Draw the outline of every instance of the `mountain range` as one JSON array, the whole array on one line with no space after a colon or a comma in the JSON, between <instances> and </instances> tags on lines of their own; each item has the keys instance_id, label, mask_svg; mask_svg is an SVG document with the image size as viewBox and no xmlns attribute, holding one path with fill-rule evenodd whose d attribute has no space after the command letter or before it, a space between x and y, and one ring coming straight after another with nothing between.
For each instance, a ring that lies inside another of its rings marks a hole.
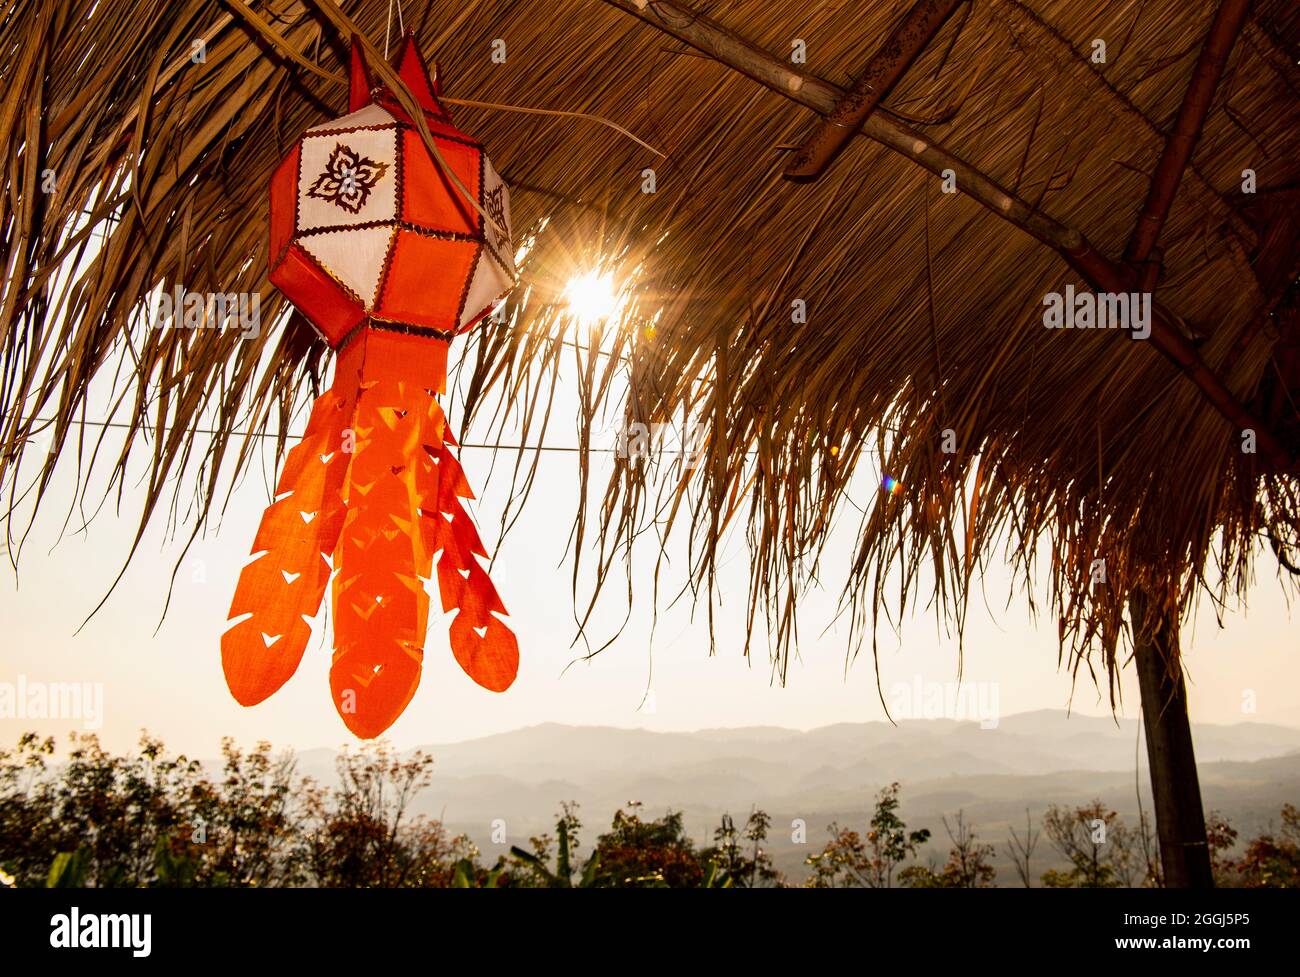
<instances>
[{"instance_id":1,"label":"mountain range","mask_svg":"<svg viewBox=\"0 0 1300 977\"><path fill-rule=\"evenodd\" d=\"M415 811L441 818L451 831L467 833L489 859L553 826L561 801L578 801L586 845L607 826L616 809L639 800L645 818L680 810L694 840L706 844L724 812L741 821L756 807L773 816L768 848L779 868L798 881L807 875L802 859L825 844L828 824L864 829L877 792L892 781L902 783L900 812L910 828L929 827L934 836L924 853L941 865L949 846L942 819L961 813L983 841L995 845L1000 880L1010 885L1015 873L1004 851L1009 824L1023 829L1027 810L1037 825L1049 805L1079 805L1098 798L1135 826L1140 792L1144 809L1151 812L1143 746L1136 721L1041 711L1001 718L996 727L944 719L833 725L807 731L761 727L673 732L544 724L473 740L422 747L436 758L433 784L415 803ZM1283 802L1300 803L1300 729L1245 721L1234 725L1196 725L1193 730L1205 807L1225 815L1246 839L1275 824ZM327 782L332 778L334 751L312 750L299 754L299 770ZM1035 874L1062 863L1044 838L1036 853ZM492 844L493 824L504 821L506 843ZM796 818L806 825L806 842L796 840Z\"/></svg>"}]
</instances>

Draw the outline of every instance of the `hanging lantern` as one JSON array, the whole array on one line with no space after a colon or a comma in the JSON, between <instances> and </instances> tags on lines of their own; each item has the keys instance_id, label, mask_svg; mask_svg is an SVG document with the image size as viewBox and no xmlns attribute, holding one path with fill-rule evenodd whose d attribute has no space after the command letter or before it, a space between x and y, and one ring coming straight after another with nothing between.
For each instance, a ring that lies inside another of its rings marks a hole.
<instances>
[{"instance_id":1,"label":"hanging lantern","mask_svg":"<svg viewBox=\"0 0 1300 977\"><path fill-rule=\"evenodd\" d=\"M456 444L436 397L445 391L448 342L487 315L515 282L508 190L478 144L455 128L411 35L406 36L395 68L418 102L442 161L430 154L414 124L389 90L373 85L358 42L352 48L350 114L305 131L271 178L270 279L336 351L334 387L315 401L304 436L286 457L274 500L266 511L236 589L222 646L223 670L237 701L250 706L270 696L294 674L311 635L310 625L332 576L333 660L329 678L336 709L357 737L377 737L402 713L419 684L429 608L423 581L435 575L444 612L457 612L448 629L453 655L468 675L487 690L504 691L516 677L519 656L516 637L501 619L504 607L480 561L488 555L461 500L474 497L451 447Z\"/></svg>"}]
</instances>

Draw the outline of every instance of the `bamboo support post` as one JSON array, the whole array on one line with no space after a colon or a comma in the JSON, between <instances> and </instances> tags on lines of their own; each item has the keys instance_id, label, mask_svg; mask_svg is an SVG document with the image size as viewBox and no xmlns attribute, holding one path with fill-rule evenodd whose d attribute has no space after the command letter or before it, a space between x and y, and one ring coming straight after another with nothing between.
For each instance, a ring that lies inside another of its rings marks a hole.
<instances>
[{"instance_id":1,"label":"bamboo support post","mask_svg":"<svg viewBox=\"0 0 1300 977\"><path fill-rule=\"evenodd\" d=\"M1214 886L1203 807L1192 741L1185 685L1179 656L1177 611L1172 604L1154 607L1155 596L1137 589L1129 596L1130 616L1134 633L1134 654L1139 685L1164 884L1168 888L1210 888Z\"/></svg>"}]
</instances>

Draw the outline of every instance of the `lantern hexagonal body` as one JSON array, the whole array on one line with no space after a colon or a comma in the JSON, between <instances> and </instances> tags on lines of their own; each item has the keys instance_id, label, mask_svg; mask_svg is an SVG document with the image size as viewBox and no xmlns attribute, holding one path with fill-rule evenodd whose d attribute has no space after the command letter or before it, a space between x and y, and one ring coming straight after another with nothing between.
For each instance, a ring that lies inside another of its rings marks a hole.
<instances>
[{"instance_id":1,"label":"lantern hexagonal body","mask_svg":"<svg viewBox=\"0 0 1300 977\"><path fill-rule=\"evenodd\" d=\"M515 279L508 190L479 144L456 129L439 101L413 41L406 40L397 70L419 100L439 155L458 180L452 180L428 151L417 128L388 91L370 86L364 63L354 48L353 112L305 131L278 169L271 183L271 280L336 349L362 324L448 339L480 320L512 288Z\"/></svg>"}]
</instances>

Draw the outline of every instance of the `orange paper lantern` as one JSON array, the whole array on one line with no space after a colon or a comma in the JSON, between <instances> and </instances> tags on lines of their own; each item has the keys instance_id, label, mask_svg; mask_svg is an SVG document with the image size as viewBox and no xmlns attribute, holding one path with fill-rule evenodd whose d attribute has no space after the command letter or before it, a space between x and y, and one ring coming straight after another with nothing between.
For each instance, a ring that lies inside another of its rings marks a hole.
<instances>
[{"instance_id":1,"label":"orange paper lantern","mask_svg":"<svg viewBox=\"0 0 1300 977\"><path fill-rule=\"evenodd\" d=\"M273 502L266 510L231 604L231 625L221 641L224 672L231 692L245 706L265 700L295 673L311 634L310 625L332 576L334 648L330 682L336 709L358 737L376 737L391 725L409 703L419 682L429 612L424 580L436 575L444 612L457 612L450 626L450 647L465 672L483 687L501 692L514 682L519 658L516 638L500 617L506 611L479 559L488 555L461 500L474 497L450 448L456 444L435 396L445 391L448 342L491 311L515 283L508 190L479 145L455 128L411 35L406 36L395 68L418 100L442 162L431 156L415 126L390 91L372 84L359 44L352 44L350 115L305 131L271 179L270 278L337 352L333 388L315 401L303 440L288 453Z\"/></svg>"}]
</instances>

